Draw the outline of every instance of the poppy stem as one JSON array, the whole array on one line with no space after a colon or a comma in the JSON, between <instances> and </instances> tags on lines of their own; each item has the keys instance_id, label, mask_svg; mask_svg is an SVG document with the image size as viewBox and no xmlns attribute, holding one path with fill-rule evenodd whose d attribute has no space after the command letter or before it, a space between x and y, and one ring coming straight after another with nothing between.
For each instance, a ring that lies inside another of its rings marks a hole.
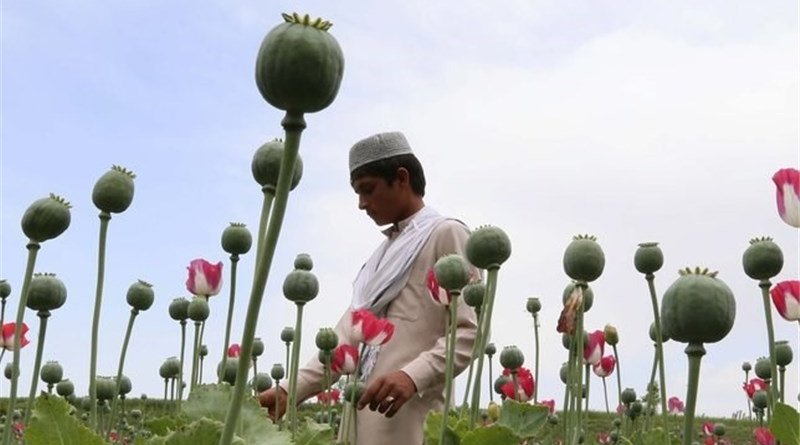
<instances>
[{"instance_id":1,"label":"poppy stem","mask_svg":"<svg viewBox=\"0 0 800 445\"><path fill-rule=\"evenodd\" d=\"M607 414L610 413L608 401L607 386L606 381L606 377L603 377L602 380L603 384L604 392L605 405Z\"/></svg>"},{"instance_id":2,"label":"poppy stem","mask_svg":"<svg viewBox=\"0 0 800 445\"><path fill-rule=\"evenodd\" d=\"M97 420L97 399L96 386L97 350L98 342L100 313L102 302L105 262L106 242L108 226L111 216L109 213L101 211L99 215L100 221L97 279L95 300L91 336L90 366L89 381L90 426L96 431L98 427Z\"/></svg>"},{"instance_id":3,"label":"poppy stem","mask_svg":"<svg viewBox=\"0 0 800 445\"><path fill-rule=\"evenodd\" d=\"M466 410L468 406L467 404L469 399L470 390L472 382L474 367L474 362L478 353L484 353L478 350L480 343L482 316L481 306L480 305L475 308L477 321L476 336L473 345L469 366L468 374L462 406L462 409Z\"/></svg>"},{"instance_id":4,"label":"poppy stem","mask_svg":"<svg viewBox=\"0 0 800 445\"><path fill-rule=\"evenodd\" d=\"M186 326L187 323L185 319L182 320L180 320L181 332L181 341L180 364L179 374L178 378L181 383L178 389L178 397L177 408L179 412L183 394L183 377L185 350Z\"/></svg>"},{"instance_id":5,"label":"poppy stem","mask_svg":"<svg viewBox=\"0 0 800 445\"><path fill-rule=\"evenodd\" d=\"M472 401L469 428L474 428L479 414L481 383L481 378L486 346L491 330L491 323L493 307L497 284L497 279L499 267L492 267L487 270L487 279L485 301L484 318L482 322L480 345L479 351L482 352L478 359L472 396ZM490 392L493 382L490 382ZM491 360L490 362L490 371L491 369Z\"/></svg>"},{"instance_id":6,"label":"poppy stem","mask_svg":"<svg viewBox=\"0 0 800 445\"><path fill-rule=\"evenodd\" d=\"M535 349L535 375L534 404L538 404L538 393L540 388L539 371L539 365L540 361L539 356L540 345L539 340L539 328L538 313L533 313L534 325Z\"/></svg>"},{"instance_id":7,"label":"poppy stem","mask_svg":"<svg viewBox=\"0 0 800 445\"><path fill-rule=\"evenodd\" d=\"M198 364L200 345L199 337L200 333L200 322L195 320L194 324L195 328L194 332L192 370L190 386L190 392L193 391L197 384L198 368Z\"/></svg>"},{"instance_id":8,"label":"poppy stem","mask_svg":"<svg viewBox=\"0 0 800 445\"><path fill-rule=\"evenodd\" d=\"M297 428L297 396L296 392L297 388L297 374L299 363L299 357L302 331L303 302L297 303L295 330L295 336L293 344L291 360L291 368L289 386L288 413L289 414L290 428L293 438L295 437Z\"/></svg>"},{"instance_id":9,"label":"poppy stem","mask_svg":"<svg viewBox=\"0 0 800 445\"><path fill-rule=\"evenodd\" d=\"M47 325L47 321L51 314L46 310L38 311L38 315L40 319L40 330L38 335L36 356L35 357L31 386L28 399L26 406L24 418L24 422L27 426L29 422L31 413L31 409L36 395L37 383L40 371Z\"/></svg>"},{"instance_id":10,"label":"poppy stem","mask_svg":"<svg viewBox=\"0 0 800 445\"><path fill-rule=\"evenodd\" d=\"M221 365L222 370L226 369L226 365L228 354L228 349L230 345L230 333L235 299L236 283L236 275L237 265L239 258L239 254L233 254L230 256L231 264L231 279L229 303L228 308L223 351ZM218 377L218 384L222 384L222 379L223 373L220 373Z\"/></svg>"},{"instance_id":11,"label":"poppy stem","mask_svg":"<svg viewBox=\"0 0 800 445\"><path fill-rule=\"evenodd\" d=\"M688 371L687 395L684 416L683 445L691 445L693 441L693 428L699 383L701 359L706 352L702 343L689 343L685 349L688 359L689 370Z\"/></svg>"},{"instance_id":12,"label":"poppy stem","mask_svg":"<svg viewBox=\"0 0 800 445\"><path fill-rule=\"evenodd\" d=\"M111 417L112 419L116 417L116 407L117 399L119 395L122 382L121 381L123 374L124 363L133 327L134 321L140 310L133 308L130 315L120 355L115 384L115 391L111 401Z\"/></svg>"},{"instance_id":13,"label":"poppy stem","mask_svg":"<svg viewBox=\"0 0 800 445\"><path fill-rule=\"evenodd\" d=\"M449 290L451 297L451 302L447 307L446 357L445 380L445 398L443 410L443 416L440 439L440 444L444 444L449 415L452 396L453 370L454 355L455 351L457 311L458 303L459 291L455 290Z\"/></svg>"},{"instance_id":14,"label":"poppy stem","mask_svg":"<svg viewBox=\"0 0 800 445\"><path fill-rule=\"evenodd\" d=\"M771 372L771 378L776 384L778 381L778 377L776 360L774 334L769 291L772 283L768 280L761 280L759 283L759 287L761 288L767 326L768 336ZM776 398L776 391L771 384L768 390L769 398L768 410L767 412L769 421L771 417L771 410L773 409Z\"/></svg>"}]
</instances>

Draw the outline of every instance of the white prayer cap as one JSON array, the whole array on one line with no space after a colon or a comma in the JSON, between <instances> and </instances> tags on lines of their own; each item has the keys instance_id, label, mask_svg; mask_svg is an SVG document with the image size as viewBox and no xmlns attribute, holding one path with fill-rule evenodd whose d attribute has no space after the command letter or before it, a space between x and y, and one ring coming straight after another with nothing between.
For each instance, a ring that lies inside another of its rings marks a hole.
<instances>
[{"instance_id":1,"label":"white prayer cap","mask_svg":"<svg viewBox=\"0 0 800 445\"><path fill-rule=\"evenodd\" d=\"M360 166L379 160L399 155L408 154L413 154L412 150L405 137L401 132L386 132L376 134L366 138L358 142L350 149L349 156L349 167L351 173Z\"/></svg>"}]
</instances>

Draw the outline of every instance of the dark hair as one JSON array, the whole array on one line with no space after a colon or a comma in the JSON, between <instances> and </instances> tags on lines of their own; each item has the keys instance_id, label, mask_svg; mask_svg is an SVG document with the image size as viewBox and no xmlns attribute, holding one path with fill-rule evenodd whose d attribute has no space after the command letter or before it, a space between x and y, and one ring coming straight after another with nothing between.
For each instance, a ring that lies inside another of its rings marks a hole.
<instances>
[{"instance_id":1,"label":"dark hair","mask_svg":"<svg viewBox=\"0 0 800 445\"><path fill-rule=\"evenodd\" d=\"M358 167L351 172L350 177L351 184L361 177L368 176L374 176L382 178L389 184L392 184L396 178L396 173L399 168L404 168L409 172L410 184L413 191L420 197L424 197L426 182L423 169L421 164L414 154L403 154L371 162Z\"/></svg>"}]
</instances>

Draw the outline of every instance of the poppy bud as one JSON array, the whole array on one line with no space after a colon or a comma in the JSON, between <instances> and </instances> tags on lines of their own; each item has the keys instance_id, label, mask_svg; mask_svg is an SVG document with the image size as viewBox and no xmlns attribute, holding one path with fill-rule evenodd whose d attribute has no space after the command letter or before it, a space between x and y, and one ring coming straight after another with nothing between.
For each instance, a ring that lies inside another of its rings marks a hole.
<instances>
[{"instance_id":1,"label":"poppy bud","mask_svg":"<svg viewBox=\"0 0 800 445\"><path fill-rule=\"evenodd\" d=\"M338 344L338 336L334 330L330 328L321 328L318 332L315 339L316 345L320 350L329 352L335 348Z\"/></svg>"},{"instance_id":2,"label":"poppy bud","mask_svg":"<svg viewBox=\"0 0 800 445\"><path fill-rule=\"evenodd\" d=\"M490 403L487 408L487 414L492 421L495 422L499 419L501 409L499 405L498 404L494 402L490 402Z\"/></svg>"},{"instance_id":3,"label":"poppy bud","mask_svg":"<svg viewBox=\"0 0 800 445\"><path fill-rule=\"evenodd\" d=\"M614 346L618 343L619 340L617 328L610 324L607 324L604 328L604 339L607 344Z\"/></svg>"},{"instance_id":4,"label":"poppy bud","mask_svg":"<svg viewBox=\"0 0 800 445\"><path fill-rule=\"evenodd\" d=\"M635 253L634 258L634 264L637 271L643 274L651 274L659 270L663 265L664 259L663 254L657 242L648 242L644 243L640 243L638 248Z\"/></svg>"},{"instance_id":5,"label":"poppy bud","mask_svg":"<svg viewBox=\"0 0 800 445\"><path fill-rule=\"evenodd\" d=\"M783 255L779 246L770 237L752 238L749 246L744 252L742 261L745 273L751 278L757 280L767 280L777 275L782 269L784 261Z\"/></svg>"},{"instance_id":6,"label":"poppy bud","mask_svg":"<svg viewBox=\"0 0 800 445\"><path fill-rule=\"evenodd\" d=\"M294 338L294 328L292 327L285 327L281 332L280 336L281 340L285 343L289 343L293 342Z\"/></svg>"},{"instance_id":7,"label":"poppy bud","mask_svg":"<svg viewBox=\"0 0 800 445\"><path fill-rule=\"evenodd\" d=\"M296 304L301 305L313 300L317 296L319 289L318 281L315 275L307 270L295 269L286 276L283 285L283 292L285 297Z\"/></svg>"},{"instance_id":8,"label":"poppy bud","mask_svg":"<svg viewBox=\"0 0 800 445\"><path fill-rule=\"evenodd\" d=\"M63 397L67 397L74 394L74 385L69 379L65 379L60 381L56 385L56 390L57 394Z\"/></svg>"},{"instance_id":9,"label":"poppy bud","mask_svg":"<svg viewBox=\"0 0 800 445\"><path fill-rule=\"evenodd\" d=\"M549 414L547 418L548 423L552 425L557 425L559 422L559 418L557 414L555 413L551 413L553 414Z\"/></svg>"},{"instance_id":10,"label":"poppy bud","mask_svg":"<svg viewBox=\"0 0 800 445\"><path fill-rule=\"evenodd\" d=\"M46 273L42 274L36 273L32 278L29 285L28 298L26 305L29 309L40 311L50 311L59 308L65 303L67 296L67 290L62 281L53 274Z\"/></svg>"},{"instance_id":11,"label":"poppy bud","mask_svg":"<svg viewBox=\"0 0 800 445\"><path fill-rule=\"evenodd\" d=\"M13 372L14 368L13 363L9 362L10 363L7 363L4 369L4 375L7 379L11 380L13 375ZM17 371L17 376L19 373L17 369Z\"/></svg>"},{"instance_id":12,"label":"poppy bud","mask_svg":"<svg viewBox=\"0 0 800 445\"><path fill-rule=\"evenodd\" d=\"M528 298L527 301L526 305L526 309L529 313L533 314L537 314L541 309L541 303L539 299L537 298Z\"/></svg>"},{"instance_id":13,"label":"poppy bud","mask_svg":"<svg viewBox=\"0 0 800 445\"><path fill-rule=\"evenodd\" d=\"M787 341L784 340L780 341L775 341L775 358L777 366L785 367L791 363L793 358L793 352L791 347Z\"/></svg>"},{"instance_id":14,"label":"poppy bud","mask_svg":"<svg viewBox=\"0 0 800 445\"><path fill-rule=\"evenodd\" d=\"M563 258L563 266L565 272L571 279L587 283L596 280L602 273L605 263L605 259L604 254L595 237L588 235L578 235L573 237L573 241L568 245Z\"/></svg>"},{"instance_id":15,"label":"poppy bud","mask_svg":"<svg viewBox=\"0 0 800 445\"><path fill-rule=\"evenodd\" d=\"M475 282L467 285L463 287L462 292L463 298L467 305L474 308L479 308L482 306L486 288L484 284L480 282Z\"/></svg>"},{"instance_id":16,"label":"poppy bud","mask_svg":"<svg viewBox=\"0 0 800 445\"><path fill-rule=\"evenodd\" d=\"M31 241L39 243L56 237L63 233L69 226L71 218L70 213L70 204L62 198L51 193L49 197L40 199L32 203L24 213L21 222L23 232Z\"/></svg>"},{"instance_id":17,"label":"poppy bud","mask_svg":"<svg viewBox=\"0 0 800 445\"><path fill-rule=\"evenodd\" d=\"M524 362L524 355L520 349L516 346L513 345L504 347L500 355L500 362L503 367L510 370L514 371L521 367Z\"/></svg>"},{"instance_id":18,"label":"poppy bud","mask_svg":"<svg viewBox=\"0 0 800 445\"><path fill-rule=\"evenodd\" d=\"M40 376L41 380L49 385L53 385L58 383L62 380L63 376L63 369L61 365L56 361L49 361L41 366L40 372Z\"/></svg>"},{"instance_id":19,"label":"poppy bud","mask_svg":"<svg viewBox=\"0 0 800 445\"><path fill-rule=\"evenodd\" d=\"M127 303L134 309L140 311L145 311L151 307L154 301L154 293L151 284L141 280L139 280L130 286L126 295Z\"/></svg>"},{"instance_id":20,"label":"poppy bud","mask_svg":"<svg viewBox=\"0 0 800 445\"><path fill-rule=\"evenodd\" d=\"M92 200L95 206L104 213L120 213L126 210L131 204L134 194L134 184L135 174L123 167L114 165L111 169L99 178L95 184L92 193Z\"/></svg>"},{"instance_id":21,"label":"poppy bud","mask_svg":"<svg viewBox=\"0 0 800 445\"><path fill-rule=\"evenodd\" d=\"M271 369L270 376L275 380L282 380L285 376L285 371L283 365L279 363L275 363Z\"/></svg>"},{"instance_id":22,"label":"poppy bud","mask_svg":"<svg viewBox=\"0 0 800 445\"><path fill-rule=\"evenodd\" d=\"M511 251L511 241L502 229L491 226L481 226L472 232L469 236L465 246L466 256L470 263L481 269L497 269L510 257Z\"/></svg>"},{"instance_id":23,"label":"poppy bud","mask_svg":"<svg viewBox=\"0 0 800 445\"><path fill-rule=\"evenodd\" d=\"M194 297L190 302L188 306L187 311L188 316L192 321L196 322L200 322L204 321L208 318L210 314L210 310L208 302L206 301L204 297Z\"/></svg>"},{"instance_id":24,"label":"poppy bud","mask_svg":"<svg viewBox=\"0 0 800 445\"><path fill-rule=\"evenodd\" d=\"M231 222L229 226L222 231L221 244L224 251L233 255L241 255L247 253L250 249L252 245L252 236L245 224L241 223Z\"/></svg>"},{"instance_id":25,"label":"poppy bud","mask_svg":"<svg viewBox=\"0 0 800 445\"><path fill-rule=\"evenodd\" d=\"M459 291L469 282L470 272L468 265L461 255L455 254L449 254L438 259L434 265L434 271L439 285L447 291Z\"/></svg>"},{"instance_id":26,"label":"poppy bud","mask_svg":"<svg viewBox=\"0 0 800 445\"><path fill-rule=\"evenodd\" d=\"M264 344L260 337L256 337L253 342L252 349L252 357L258 357L262 355L264 351Z\"/></svg>"},{"instance_id":27,"label":"poppy bud","mask_svg":"<svg viewBox=\"0 0 800 445\"><path fill-rule=\"evenodd\" d=\"M616 428L618 428L622 425L622 421L621 419L617 417L612 421L612 425Z\"/></svg>"},{"instance_id":28,"label":"poppy bud","mask_svg":"<svg viewBox=\"0 0 800 445\"><path fill-rule=\"evenodd\" d=\"M5 300L11 293L11 287L7 280L0 280L0 299Z\"/></svg>"},{"instance_id":29,"label":"poppy bud","mask_svg":"<svg viewBox=\"0 0 800 445\"><path fill-rule=\"evenodd\" d=\"M141 410L139 409L133 409L129 411L130 416L133 421L137 421L141 419L143 414Z\"/></svg>"},{"instance_id":30,"label":"poppy bud","mask_svg":"<svg viewBox=\"0 0 800 445\"><path fill-rule=\"evenodd\" d=\"M188 317L188 308L190 304L189 300L183 297L179 297L174 299L170 304L168 309L170 317L174 320L179 321L185 321Z\"/></svg>"},{"instance_id":31,"label":"poppy bud","mask_svg":"<svg viewBox=\"0 0 800 445\"><path fill-rule=\"evenodd\" d=\"M204 357L208 355L208 350L207 345L204 344L200 346L199 355L200 357Z\"/></svg>"}]
</instances>

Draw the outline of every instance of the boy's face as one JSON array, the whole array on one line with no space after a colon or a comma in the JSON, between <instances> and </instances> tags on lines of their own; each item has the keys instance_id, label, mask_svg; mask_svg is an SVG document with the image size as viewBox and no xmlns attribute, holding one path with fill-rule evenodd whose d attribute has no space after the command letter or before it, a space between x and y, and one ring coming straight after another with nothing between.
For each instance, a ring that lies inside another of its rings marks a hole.
<instances>
[{"instance_id":1,"label":"boy's face","mask_svg":"<svg viewBox=\"0 0 800 445\"><path fill-rule=\"evenodd\" d=\"M407 205L407 187L404 188L402 179L398 177L390 184L384 179L376 176L364 176L355 180L352 185L359 199L358 204L359 209L366 211L367 215L379 226L395 223L403 219L403 210Z\"/></svg>"}]
</instances>

